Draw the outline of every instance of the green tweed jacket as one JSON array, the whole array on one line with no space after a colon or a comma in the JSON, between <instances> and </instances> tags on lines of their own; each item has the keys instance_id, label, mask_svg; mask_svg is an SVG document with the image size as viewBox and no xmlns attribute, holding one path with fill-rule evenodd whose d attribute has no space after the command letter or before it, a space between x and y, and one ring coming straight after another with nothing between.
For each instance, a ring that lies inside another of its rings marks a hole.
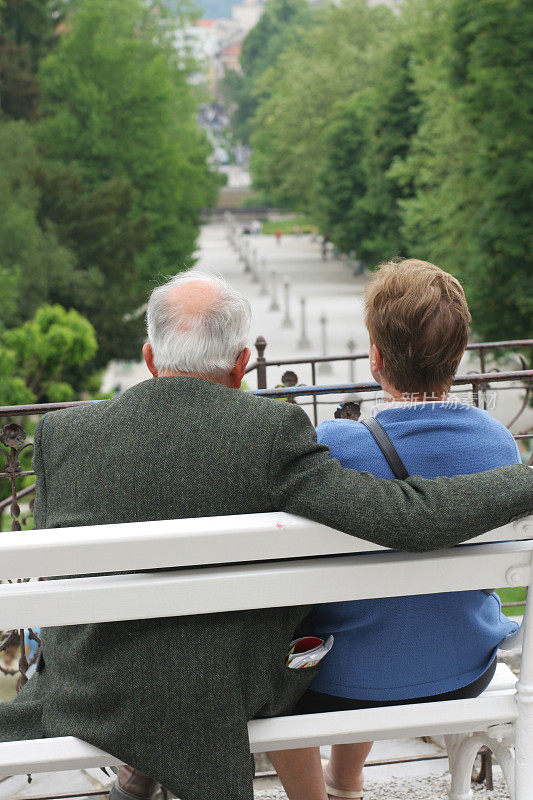
<instances>
[{"instance_id":1,"label":"green tweed jacket","mask_svg":"<svg viewBox=\"0 0 533 800\"><path fill-rule=\"evenodd\" d=\"M343 469L316 440L314 430L304 412L296 406L257 397L195 378L157 378L141 383L114 400L48 414L40 422L35 436L34 464L37 475L36 528L285 510L398 550L422 550L450 546L531 511L533 504L533 473L518 465L479 475L430 481L414 477L403 483ZM69 735L81 737L157 779L182 800L252 800L252 766L245 725L250 718L287 713L307 687L316 670L288 671L283 659L308 610L305 606L46 629L37 672L14 701L0 705L0 741Z\"/></svg>"}]
</instances>

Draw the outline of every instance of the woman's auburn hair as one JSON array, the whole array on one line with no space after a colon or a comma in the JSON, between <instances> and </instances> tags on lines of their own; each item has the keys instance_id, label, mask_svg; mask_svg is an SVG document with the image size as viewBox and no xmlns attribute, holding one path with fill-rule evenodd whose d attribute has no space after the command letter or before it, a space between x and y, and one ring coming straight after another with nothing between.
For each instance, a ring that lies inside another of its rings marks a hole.
<instances>
[{"instance_id":1,"label":"woman's auburn hair","mask_svg":"<svg viewBox=\"0 0 533 800\"><path fill-rule=\"evenodd\" d=\"M395 389L407 394L422 393L431 394L446 391L452 383L468 340L471 317L463 288L457 279L434 264L416 259L391 260L378 266L366 289L365 320L371 342L379 349L383 359L382 374Z\"/></svg>"}]
</instances>

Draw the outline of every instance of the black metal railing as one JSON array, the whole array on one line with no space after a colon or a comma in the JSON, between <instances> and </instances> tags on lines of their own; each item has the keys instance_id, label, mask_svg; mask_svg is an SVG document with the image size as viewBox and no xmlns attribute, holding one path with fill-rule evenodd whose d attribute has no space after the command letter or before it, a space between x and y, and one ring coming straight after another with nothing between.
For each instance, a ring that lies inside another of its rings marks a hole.
<instances>
[{"instance_id":1,"label":"black metal railing","mask_svg":"<svg viewBox=\"0 0 533 800\"><path fill-rule=\"evenodd\" d=\"M523 351L533 354L533 339L472 343L467 346L467 351L478 356L479 372L458 376L454 382L454 386L472 384L473 404L484 408L488 408L488 394L491 382L508 383L518 382L525 390L520 407L512 420L508 422L507 427L512 427L528 406L531 394L531 376L527 373L528 362ZM264 358L268 342L260 335L255 342L257 358L246 370L247 376L255 373L258 391L267 389L269 377L274 367L288 367L305 366L309 367L311 380L309 386L302 388L317 387L317 365L342 362L348 365L350 374L353 375L353 365L360 361L367 361L370 355L365 351L341 355L306 357L288 359L272 360ZM352 381L334 386L325 387L327 391L289 392L280 391L268 396L279 397L302 394L312 398L312 413L314 424L318 424L318 399L319 395L352 392L366 393L379 391L380 387L373 382L357 383ZM487 372L487 359L489 354L500 356L498 361L507 360L511 357L517 361L522 369L504 372L498 369Z\"/></svg>"}]
</instances>

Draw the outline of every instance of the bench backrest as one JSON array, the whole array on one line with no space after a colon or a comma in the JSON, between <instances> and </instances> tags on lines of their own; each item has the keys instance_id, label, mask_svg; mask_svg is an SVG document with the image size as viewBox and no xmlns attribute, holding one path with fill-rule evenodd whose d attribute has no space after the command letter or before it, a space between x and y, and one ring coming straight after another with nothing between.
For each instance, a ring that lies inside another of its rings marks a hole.
<instances>
[{"instance_id":1,"label":"bench backrest","mask_svg":"<svg viewBox=\"0 0 533 800\"><path fill-rule=\"evenodd\" d=\"M262 514L121 524L0 534L0 581L25 576L50 577L60 575L88 576L48 581L0 584L0 629L113 621L380 597L511 586L529 586L532 576L533 516L503 526L458 547L426 554L393 552L301 518L283 513ZM98 574L128 570L145 570L134 574Z\"/></svg>"}]
</instances>

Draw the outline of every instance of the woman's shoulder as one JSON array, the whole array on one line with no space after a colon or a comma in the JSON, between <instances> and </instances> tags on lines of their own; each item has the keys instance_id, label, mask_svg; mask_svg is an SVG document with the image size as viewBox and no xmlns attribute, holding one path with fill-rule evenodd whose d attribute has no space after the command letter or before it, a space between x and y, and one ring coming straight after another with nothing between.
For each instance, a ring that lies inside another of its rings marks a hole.
<instances>
[{"instance_id":1,"label":"woman's shoulder","mask_svg":"<svg viewBox=\"0 0 533 800\"><path fill-rule=\"evenodd\" d=\"M486 410L473 406L467 406L468 414L466 418L468 420L471 434L476 437L477 444L481 447L484 440L493 449L499 448L501 457L507 456L511 462L521 460L516 442L511 432L499 421Z\"/></svg>"},{"instance_id":2,"label":"woman's shoulder","mask_svg":"<svg viewBox=\"0 0 533 800\"><path fill-rule=\"evenodd\" d=\"M318 442L329 446L333 444L351 443L368 434L367 429L357 421L348 419L336 419L332 420L327 420L321 423L316 429Z\"/></svg>"},{"instance_id":3,"label":"woman's shoulder","mask_svg":"<svg viewBox=\"0 0 533 800\"><path fill-rule=\"evenodd\" d=\"M471 417L471 422L481 428L484 428L514 441L513 437L510 431L488 411L473 405L466 407Z\"/></svg>"}]
</instances>

